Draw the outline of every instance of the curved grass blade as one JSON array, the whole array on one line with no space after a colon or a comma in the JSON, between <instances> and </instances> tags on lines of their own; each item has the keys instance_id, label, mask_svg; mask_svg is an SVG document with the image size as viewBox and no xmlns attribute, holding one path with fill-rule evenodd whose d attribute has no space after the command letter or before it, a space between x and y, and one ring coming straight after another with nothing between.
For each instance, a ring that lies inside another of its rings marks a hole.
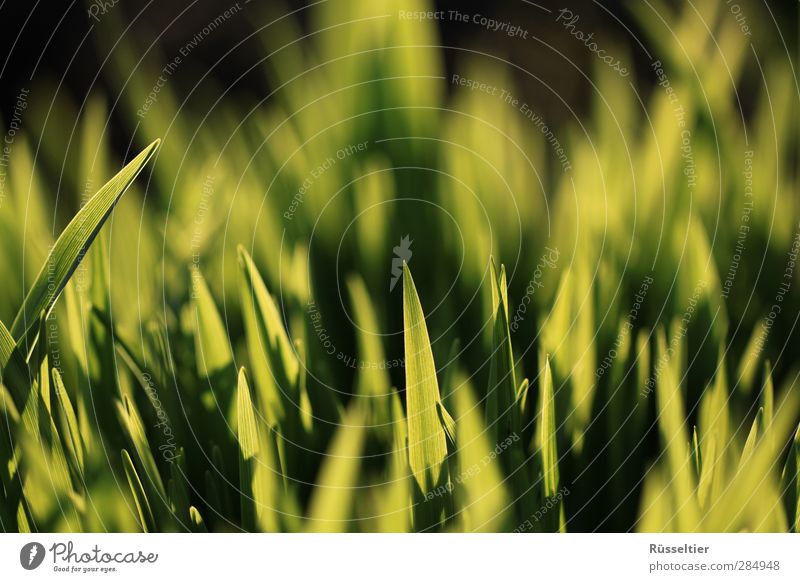
<instances>
[{"instance_id":1,"label":"curved grass blade","mask_svg":"<svg viewBox=\"0 0 800 582\"><path fill-rule=\"evenodd\" d=\"M266 308L272 301L262 278L249 255L242 247L238 247L240 279L241 308L244 324L247 348L258 397L259 406L267 421L273 427L282 425L288 406L284 406L285 393L294 383L282 385L275 364L274 344L272 338L282 330L269 330L270 325L281 322L272 322L268 316L272 309Z\"/></svg>"},{"instance_id":2,"label":"curved grass blade","mask_svg":"<svg viewBox=\"0 0 800 582\"><path fill-rule=\"evenodd\" d=\"M233 360L226 328L203 276L197 268L193 268L191 273L192 285L192 297L194 306L195 322L195 334L196 356L198 372L201 378L213 379L220 373L230 372Z\"/></svg>"},{"instance_id":3,"label":"curved grass blade","mask_svg":"<svg viewBox=\"0 0 800 582\"><path fill-rule=\"evenodd\" d=\"M116 401L117 413L120 423L132 444L148 480L148 487L153 495L163 500L167 500L167 493L149 442L141 416L134 401L125 394L122 401Z\"/></svg>"},{"instance_id":4,"label":"curved grass blade","mask_svg":"<svg viewBox=\"0 0 800 582\"><path fill-rule=\"evenodd\" d=\"M353 512L353 502L359 495L358 487L359 473L366 429L364 425L365 415L356 403L346 414L335 436L320 473L310 505L308 531L315 533L327 533L346 532L350 529L349 522Z\"/></svg>"},{"instance_id":5,"label":"curved grass blade","mask_svg":"<svg viewBox=\"0 0 800 582\"><path fill-rule=\"evenodd\" d=\"M10 330L12 336L18 344L29 350L33 341L31 334L35 329L40 313L47 315L69 279L84 257L86 252L116 204L144 166L157 150L160 140L156 140L142 151L115 176L101 188L73 218L58 238L39 274L27 294Z\"/></svg>"},{"instance_id":6,"label":"curved grass blade","mask_svg":"<svg viewBox=\"0 0 800 582\"><path fill-rule=\"evenodd\" d=\"M449 491L448 483L449 477L446 470L447 446L445 432L439 411L441 403L434 361L424 315L408 266L404 264L403 278L404 332L406 367L406 385L409 461L414 480L422 497L415 505L415 528L419 530L435 525L439 522L444 505L442 501Z\"/></svg>"},{"instance_id":7,"label":"curved grass blade","mask_svg":"<svg viewBox=\"0 0 800 582\"><path fill-rule=\"evenodd\" d=\"M157 531L154 517L148 500L143 487L130 456L127 451L122 449L122 461L127 480L136 505L140 525L145 533L153 532Z\"/></svg>"}]
</instances>

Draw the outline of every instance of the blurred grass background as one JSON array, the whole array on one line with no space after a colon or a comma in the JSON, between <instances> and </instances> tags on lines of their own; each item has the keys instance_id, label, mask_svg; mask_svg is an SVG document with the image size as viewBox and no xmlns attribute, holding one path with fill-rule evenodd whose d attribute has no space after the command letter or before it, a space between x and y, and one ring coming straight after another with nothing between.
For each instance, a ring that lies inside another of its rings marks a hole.
<instances>
[{"instance_id":1,"label":"blurred grass background","mask_svg":"<svg viewBox=\"0 0 800 582\"><path fill-rule=\"evenodd\" d=\"M571 4L580 31L596 31L597 44L629 65L629 78L604 65L555 18L560 6L330 2L309 7L271 3L206 3L165 9L125 2L89 19L85 10L66 11L65 19L85 18L91 28L60 25L42 53L52 22L36 13L7 60L21 73L2 72L4 126L19 117L23 128L13 136L0 215L4 252L0 319L9 327L59 231L118 167L158 137L162 140L157 156L118 206L57 305L47 340L49 366L58 369L74 407L86 460L61 482L47 470L57 452L37 450L7 410L9 469L3 529L191 529L340 530L518 529L561 490L561 514L534 523L531 530L790 530L797 520L796 429L798 275L786 269L798 231L797 158L796 6L740 2L752 32L746 36L726 4ZM401 362L407 353L402 293L389 291L395 248L406 235L413 241L409 263L422 304L445 409L481 443L477 451L450 443L449 458L468 467L504 440L499 429L513 407L521 443L477 479L457 483L435 515L423 515L406 486L406 372L401 364L354 369L348 362ZM399 18L399 11L429 9L481 14L527 29L530 39L511 38L471 23ZM547 356L552 370L556 459L545 431ZM545 122L570 162L566 172L545 133L519 110L523 102ZM506 91L520 103L452 84L454 73ZM255 408L257 454L239 432L249 405ZM506 267L507 297L501 301L490 265L490 256ZM496 354L512 345L511 365L502 376ZM652 62L660 61L675 99L659 83ZM753 206L744 195L751 151ZM514 398L503 408L502 392L509 377ZM168 416L174 438L166 437L159 410ZM258 296L259 276L275 302ZM153 514L133 509L144 496ZM8 484L23 475L22 495ZM722 291L735 262L730 293ZM742 225L749 228L738 253Z\"/></svg>"}]
</instances>

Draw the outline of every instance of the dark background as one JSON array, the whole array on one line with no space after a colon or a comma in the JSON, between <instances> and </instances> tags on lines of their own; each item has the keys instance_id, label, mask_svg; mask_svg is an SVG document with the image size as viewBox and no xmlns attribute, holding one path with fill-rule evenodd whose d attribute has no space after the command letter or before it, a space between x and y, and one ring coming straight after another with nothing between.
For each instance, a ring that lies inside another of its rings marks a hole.
<instances>
[{"instance_id":1,"label":"dark background","mask_svg":"<svg viewBox=\"0 0 800 582\"><path fill-rule=\"evenodd\" d=\"M47 78L80 102L91 88L115 95L101 70L104 54L99 50L85 1L67 2L4 0L0 2L0 83L0 111L4 120L9 119L19 88L36 86L37 80ZM577 114L584 112L589 89L587 81L557 59L541 57L549 51L532 50L533 46L501 34L488 32L475 25L466 26L445 20L437 22L442 44L446 46L469 47L502 56L546 80ZM207 0L172 2L149 0L120 0L112 9L130 27L130 33L142 49L154 43L156 49L168 55L176 52L192 34L233 3L228 0ZM437 9L456 9L514 22L567 56L583 69L588 71L594 56L554 22L554 18L522 0L486 2L448 0L436 2ZM631 48L634 42L625 27L647 46L647 40L623 1L615 0L599 3L589 0L541 0L538 4L555 10L567 6L580 16L580 29L593 31L602 42L633 55L637 70L646 67L641 50ZM214 42L202 43L191 53L198 70L203 70L257 27L250 16L230 20L214 32ZM798 1L784 0L768 3L793 54L797 54ZM254 51L238 50L226 57L224 66L216 68L220 85L226 86L239 76L264 49L254 45ZM558 122L565 114L564 105L554 103L555 97L547 92L531 95L537 89L535 81L524 75L516 80L524 97L535 100L548 119ZM263 75L249 75L236 86L255 95L266 92ZM748 24L757 28L756 16L764 13L764 7L738 0L748 11ZM278 3L266 0L273 11L294 11L308 4L303 2ZM456 51L445 51L447 68L451 70L458 58ZM295 14L308 33L307 9ZM639 83L647 84L652 75L639 75ZM175 84L187 83L193 79L178 78ZM672 1L664 5L674 8L680 3Z\"/></svg>"}]
</instances>

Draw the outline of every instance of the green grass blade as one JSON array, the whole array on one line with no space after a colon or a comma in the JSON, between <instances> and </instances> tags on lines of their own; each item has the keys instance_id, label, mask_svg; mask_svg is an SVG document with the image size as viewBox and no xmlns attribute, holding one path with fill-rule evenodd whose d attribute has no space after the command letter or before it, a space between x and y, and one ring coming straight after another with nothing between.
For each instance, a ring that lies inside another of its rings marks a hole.
<instances>
[{"instance_id":1,"label":"green grass blade","mask_svg":"<svg viewBox=\"0 0 800 582\"><path fill-rule=\"evenodd\" d=\"M560 486L560 476L558 462L557 439L557 426L556 422L554 389L549 357L546 357L542 378L539 402L539 420L537 430L537 437L540 453L542 473L542 501L550 500L558 505L558 511L548 511L544 516L544 526L546 532L565 531L563 503L559 503L556 499Z\"/></svg>"},{"instance_id":2,"label":"green grass blade","mask_svg":"<svg viewBox=\"0 0 800 582\"><path fill-rule=\"evenodd\" d=\"M258 429L256 423L247 375L244 368L239 371L237 393L237 436L239 451L239 459L241 523L244 531L255 531L256 525L257 508L253 493L257 459L259 448Z\"/></svg>"},{"instance_id":3,"label":"green grass blade","mask_svg":"<svg viewBox=\"0 0 800 582\"><path fill-rule=\"evenodd\" d=\"M458 419L458 446L459 474L456 480L456 496L460 508L459 513L463 531L472 532L495 532L507 530L511 524L511 507L499 460L493 457L495 444L489 440L480 409L477 405L470 385L466 379L459 378L454 397Z\"/></svg>"},{"instance_id":4,"label":"green grass blade","mask_svg":"<svg viewBox=\"0 0 800 582\"><path fill-rule=\"evenodd\" d=\"M291 401L299 367L277 310L262 278L251 258L243 247L238 247L239 270L241 278L239 283L248 352L258 396L258 403L269 424L274 427L283 425L286 415L297 409Z\"/></svg>"},{"instance_id":5,"label":"green grass blade","mask_svg":"<svg viewBox=\"0 0 800 582\"><path fill-rule=\"evenodd\" d=\"M406 368L406 385L409 461L412 474L420 493L424 497L443 485L448 478L445 468L447 449L445 432L438 410L440 396L434 361L424 315L419 298L408 267L404 264L403 279L404 333ZM420 529L438 522L439 504L422 500L415 508L415 528Z\"/></svg>"},{"instance_id":6,"label":"green grass blade","mask_svg":"<svg viewBox=\"0 0 800 582\"><path fill-rule=\"evenodd\" d=\"M204 521L198 509L194 506L190 506L189 511L190 527L191 531L198 533L207 533L207 529Z\"/></svg>"},{"instance_id":7,"label":"green grass blade","mask_svg":"<svg viewBox=\"0 0 800 582\"><path fill-rule=\"evenodd\" d=\"M365 413L355 404L346 414L334 438L332 445L320 470L320 476L315 486L314 493L310 503L308 531L314 533L325 533L346 532L351 530L349 520L353 514L353 503L359 496L358 483L360 474L361 460L365 434Z\"/></svg>"},{"instance_id":8,"label":"green grass blade","mask_svg":"<svg viewBox=\"0 0 800 582\"><path fill-rule=\"evenodd\" d=\"M136 506L140 526L145 533L158 531L153 513L148 499L141 481L137 473L130 456L127 451L123 449L121 454L124 471Z\"/></svg>"},{"instance_id":9,"label":"green grass blade","mask_svg":"<svg viewBox=\"0 0 800 582\"><path fill-rule=\"evenodd\" d=\"M84 471L84 447L76 415L68 394L65 387L60 373L57 368L53 368L52 373L54 384L54 388L62 419L62 425L64 428L66 448L70 455L74 470L81 476Z\"/></svg>"},{"instance_id":10,"label":"green grass blade","mask_svg":"<svg viewBox=\"0 0 800 582\"><path fill-rule=\"evenodd\" d=\"M22 408L26 400L30 385L29 377L23 354L17 349L17 345L8 329L0 321L0 377L11 393L15 404L18 408Z\"/></svg>"},{"instance_id":11,"label":"green grass blade","mask_svg":"<svg viewBox=\"0 0 800 582\"><path fill-rule=\"evenodd\" d=\"M783 493L784 505L787 517L792 531L796 533L800 532L800 425L798 425L794 435L783 471L781 489Z\"/></svg>"},{"instance_id":12,"label":"green grass blade","mask_svg":"<svg viewBox=\"0 0 800 582\"><path fill-rule=\"evenodd\" d=\"M79 264L102 226L121 197L157 149L160 143L157 139L140 153L97 192L85 206L77 213L58 238L39 274L27 294L10 330L13 338L28 349L31 343L30 331L34 329L41 313L48 314L58 296Z\"/></svg>"},{"instance_id":13,"label":"green grass blade","mask_svg":"<svg viewBox=\"0 0 800 582\"><path fill-rule=\"evenodd\" d=\"M487 426L497 442L519 433L519 410L516 404L518 386L514 366L514 360L508 320L508 307L506 275L504 266L501 266L499 277L493 260L491 261L493 314L493 330L492 357L490 365L490 379L487 400Z\"/></svg>"},{"instance_id":14,"label":"green grass blade","mask_svg":"<svg viewBox=\"0 0 800 582\"><path fill-rule=\"evenodd\" d=\"M386 360L376 312L363 281L360 277L354 276L348 279L348 287L352 301L355 323L357 327L357 351L359 358L356 380L356 393L367 397L369 417L368 423L376 427L375 431L387 442L391 440L391 428L389 424L391 416L391 387L389 371L384 364Z\"/></svg>"},{"instance_id":15,"label":"green grass blade","mask_svg":"<svg viewBox=\"0 0 800 582\"><path fill-rule=\"evenodd\" d=\"M117 412L120 422L133 446L142 468L148 480L148 487L154 495L163 500L167 499L167 494L156 462L152 452L140 414L133 400L125 395L122 402L117 401Z\"/></svg>"},{"instance_id":16,"label":"green grass blade","mask_svg":"<svg viewBox=\"0 0 800 582\"><path fill-rule=\"evenodd\" d=\"M680 348L674 345L669 346L676 354L668 353L664 330L660 329L657 336L657 361L662 365L661 372L656 379L656 406L658 417L658 423L668 466L673 480L671 484L676 493L676 499L680 500L680 506L675 508L675 516L678 526L678 531L693 531L697 525L698 517L694 494L695 488L695 481L692 475L692 466L685 423L683 399L679 382L678 367L681 360L677 354Z\"/></svg>"},{"instance_id":17,"label":"green grass blade","mask_svg":"<svg viewBox=\"0 0 800 582\"><path fill-rule=\"evenodd\" d=\"M204 278L198 269L192 269L191 277L192 281L192 295L195 319L195 342L198 373L200 377L214 380L218 374L225 374L231 372L233 360L226 328Z\"/></svg>"}]
</instances>

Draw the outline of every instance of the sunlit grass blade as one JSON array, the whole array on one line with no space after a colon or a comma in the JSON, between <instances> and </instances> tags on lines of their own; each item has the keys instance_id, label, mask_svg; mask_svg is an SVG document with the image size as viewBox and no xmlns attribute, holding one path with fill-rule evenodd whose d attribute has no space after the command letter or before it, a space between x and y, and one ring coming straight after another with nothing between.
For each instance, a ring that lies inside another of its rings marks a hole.
<instances>
[{"instance_id":1,"label":"sunlit grass blade","mask_svg":"<svg viewBox=\"0 0 800 582\"><path fill-rule=\"evenodd\" d=\"M273 302L261 277L251 258L243 248L239 246L238 255L241 276L240 285L240 292L248 353L258 395L259 406L271 426L283 425L285 415L291 404L285 404L285 392L293 386L281 385L281 378L285 378L275 366L280 357L276 353L276 338L283 333L282 323L272 317L274 310ZM270 329L280 325L280 329Z\"/></svg>"},{"instance_id":2,"label":"sunlit grass blade","mask_svg":"<svg viewBox=\"0 0 800 582\"><path fill-rule=\"evenodd\" d=\"M156 462L152 452L153 448L149 444L142 419L135 404L126 394L121 402L117 401L117 409L118 417L132 445L143 470L148 489L161 500L167 500L167 494Z\"/></svg>"},{"instance_id":3,"label":"sunlit grass blade","mask_svg":"<svg viewBox=\"0 0 800 582\"><path fill-rule=\"evenodd\" d=\"M744 531L766 532L787 531L792 518L787 518L781 498L779 457L778 452L791 437L798 408L798 398L791 392L784 395L775 408L775 415L761 438L753 435L742 458L739 470L735 471L721 493L718 500L703 517L700 527L701 531L717 531L721 532ZM751 435L758 432L755 422Z\"/></svg>"},{"instance_id":4,"label":"sunlit grass blade","mask_svg":"<svg viewBox=\"0 0 800 582\"><path fill-rule=\"evenodd\" d=\"M206 282L199 270L193 269L191 275L195 322L195 340L198 374L212 382L221 374L230 373L233 359L226 329Z\"/></svg>"},{"instance_id":5,"label":"sunlit grass blade","mask_svg":"<svg viewBox=\"0 0 800 582\"><path fill-rule=\"evenodd\" d=\"M548 511L544 516L544 524L545 532L565 531L564 508L562 503L556 500L560 485L560 475L558 463L557 438L557 428L555 410L555 399L552 375L549 361L549 357L545 357L545 366L541 376L541 381L538 411L537 444L540 452L542 473L542 499L544 503L548 500L558 505L558 511Z\"/></svg>"},{"instance_id":6,"label":"sunlit grass blade","mask_svg":"<svg viewBox=\"0 0 800 582\"><path fill-rule=\"evenodd\" d=\"M361 492L358 488L365 431L365 414L355 403L348 411L339 427L320 471L320 475L315 486L308 515L308 531L322 533L346 532L351 530L349 520L353 514L353 502L358 499Z\"/></svg>"},{"instance_id":7,"label":"sunlit grass blade","mask_svg":"<svg viewBox=\"0 0 800 582\"><path fill-rule=\"evenodd\" d=\"M237 392L237 437L239 453L239 481L241 525L245 531L257 531L259 524L258 516L260 510L258 501L256 497L259 489L259 473L261 472L259 454L261 447L259 432L246 371L243 367L239 370Z\"/></svg>"},{"instance_id":8,"label":"sunlit grass blade","mask_svg":"<svg viewBox=\"0 0 800 582\"><path fill-rule=\"evenodd\" d=\"M69 453L73 470L80 476L84 473L84 446L75 412L65 387L60 373L57 368L53 368L52 373L54 384L54 390L59 407L62 423L62 432L65 436L64 440L66 448Z\"/></svg>"},{"instance_id":9,"label":"sunlit grass blade","mask_svg":"<svg viewBox=\"0 0 800 582\"><path fill-rule=\"evenodd\" d=\"M10 330L12 337L28 351L33 338L28 337L30 330L34 329L40 313L48 314L53 304L84 256L89 247L120 198L158 148L160 142L156 140L141 152L97 192L69 223L57 240L39 274L27 294Z\"/></svg>"},{"instance_id":10,"label":"sunlit grass blade","mask_svg":"<svg viewBox=\"0 0 800 582\"><path fill-rule=\"evenodd\" d=\"M140 526L145 533L158 531L153 513L148 499L141 481L138 475L128 452L123 449L122 454L122 461L124 470L136 507L139 520Z\"/></svg>"},{"instance_id":11,"label":"sunlit grass blade","mask_svg":"<svg viewBox=\"0 0 800 582\"><path fill-rule=\"evenodd\" d=\"M464 532L492 532L505 531L512 526L512 517L511 504L500 463L494 450L495 444L489 440L480 410L472 393L472 387L464 377L459 375L455 381L458 386L454 394L458 418L457 451L459 462L459 474L456 478L456 489L455 494L458 501L458 516Z\"/></svg>"},{"instance_id":12,"label":"sunlit grass blade","mask_svg":"<svg viewBox=\"0 0 800 582\"><path fill-rule=\"evenodd\" d=\"M208 531L205 524L201 514L197 508L191 505L189 509L190 527L191 531L195 532L204 533Z\"/></svg>"},{"instance_id":13,"label":"sunlit grass blade","mask_svg":"<svg viewBox=\"0 0 800 582\"><path fill-rule=\"evenodd\" d=\"M677 524L677 531L693 531L697 525L698 517L694 493L696 485L691 470L691 457L688 445L689 439L684 419L684 408L678 369L680 357L672 354L680 352L680 348L674 344L681 341L674 336L668 353L664 331L660 328L657 335L657 361L656 396L659 432L661 436L663 449L673 482L669 485L675 490L675 499L680 500L680 504L674 508L674 518Z\"/></svg>"},{"instance_id":14,"label":"sunlit grass blade","mask_svg":"<svg viewBox=\"0 0 800 582\"><path fill-rule=\"evenodd\" d=\"M503 265L498 275L493 259L491 265L491 281L493 321L493 333L492 354L490 366L490 380L487 398L486 415L487 426L493 435L496 442L519 432L519 411L516 403L518 386L514 366L514 359L508 321L508 301L505 269Z\"/></svg>"},{"instance_id":15,"label":"sunlit grass blade","mask_svg":"<svg viewBox=\"0 0 800 582\"><path fill-rule=\"evenodd\" d=\"M391 440L391 429L389 422L391 415L390 391L391 387L382 340L379 330L378 319L363 280L355 276L347 280L357 327L357 341L359 360L356 381L356 390L358 394L368 397L369 423L374 426L377 433L387 440Z\"/></svg>"},{"instance_id":16,"label":"sunlit grass blade","mask_svg":"<svg viewBox=\"0 0 800 582\"><path fill-rule=\"evenodd\" d=\"M781 488L783 495L786 514L792 530L796 533L800 533L800 425L797 426L793 440L790 444L786 462L782 474L782 483Z\"/></svg>"},{"instance_id":17,"label":"sunlit grass blade","mask_svg":"<svg viewBox=\"0 0 800 582\"><path fill-rule=\"evenodd\" d=\"M438 409L440 402L439 387L424 314L408 267L404 264L403 275L404 336L405 347L409 461L413 477L421 497L415 506L415 529L422 530L439 522L443 505L440 501L449 491L447 485L449 478L446 469L447 446L445 432ZM439 494L430 499L425 499L435 492ZM445 488L445 493L440 492L436 488Z\"/></svg>"}]
</instances>

